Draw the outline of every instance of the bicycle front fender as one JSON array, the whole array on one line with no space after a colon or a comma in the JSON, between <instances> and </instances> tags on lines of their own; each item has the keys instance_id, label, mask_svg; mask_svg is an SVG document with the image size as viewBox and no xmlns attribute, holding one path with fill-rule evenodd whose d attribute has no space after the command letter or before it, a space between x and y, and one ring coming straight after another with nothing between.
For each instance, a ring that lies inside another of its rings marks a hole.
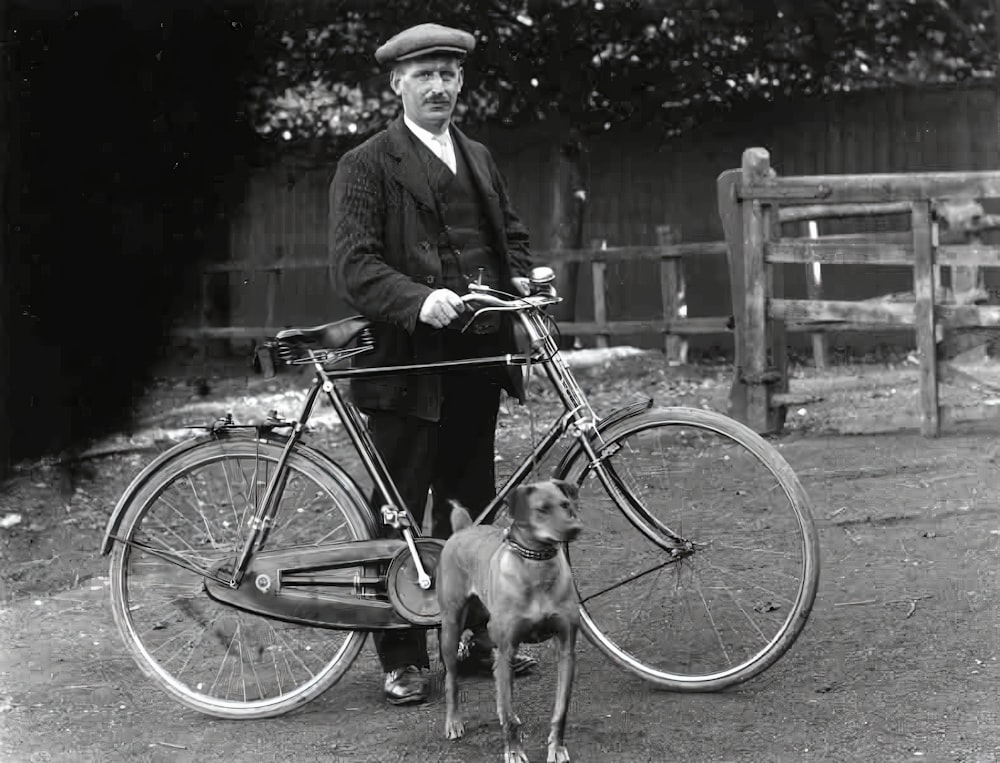
<instances>
[{"instance_id":1,"label":"bicycle front fender","mask_svg":"<svg viewBox=\"0 0 1000 763\"><path fill-rule=\"evenodd\" d=\"M649 398L644 401L638 401L616 410L599 420L596 426L596 433L600 434L621 422L635 417L644 413L653 407L653 399ZM582 445L578 441L565 452L553 473L554 477L561 478L568 473L572 465L583 453Z\"/></svg>"}]
</instances>

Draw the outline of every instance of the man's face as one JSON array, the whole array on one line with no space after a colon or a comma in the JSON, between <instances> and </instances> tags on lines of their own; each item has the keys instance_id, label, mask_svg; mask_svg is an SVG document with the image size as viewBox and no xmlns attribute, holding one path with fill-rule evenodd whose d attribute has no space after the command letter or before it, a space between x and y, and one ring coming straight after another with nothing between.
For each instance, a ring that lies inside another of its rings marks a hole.
<instances>
[{"instance_id":1,"label":"man's face","mask_svg":"<svg viewBox=\"0 0 1000 763\"><path fill-rule=\"evenodd\" d=\"M463 72L460 64L454 57L434 55L398 63L391 73L390 82L393 92L401 97L405 115L422 127L437 134L446 127L454 110L463 81Z\"/></svg>"}]
</instances>

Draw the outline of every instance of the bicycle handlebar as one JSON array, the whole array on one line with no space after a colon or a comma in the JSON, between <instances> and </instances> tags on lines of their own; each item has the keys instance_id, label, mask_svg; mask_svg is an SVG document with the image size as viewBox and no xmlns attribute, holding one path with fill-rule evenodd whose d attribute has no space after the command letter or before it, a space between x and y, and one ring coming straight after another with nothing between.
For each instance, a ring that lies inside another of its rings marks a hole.
<instances>
[{"instance_id":1,"label":"bicycle handlebar","mask_svg":"<svg viewBox=\"0 0 1000 763\"><path fill-rule=\"evenodd\" d=\"M460 298L471 308L475 310L506 311L518 311L547 306L562 300L553 294L535 294L527 296L520 296L508 295L501 292L492 292L478 291L463 295Z\"/></svg>"}]
</instances>

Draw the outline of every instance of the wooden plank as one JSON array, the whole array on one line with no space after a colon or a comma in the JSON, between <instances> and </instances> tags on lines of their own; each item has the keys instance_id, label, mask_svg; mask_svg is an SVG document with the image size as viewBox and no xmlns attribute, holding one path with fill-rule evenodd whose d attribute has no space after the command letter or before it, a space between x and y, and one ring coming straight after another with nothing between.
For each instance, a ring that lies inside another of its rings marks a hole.
<instances>
[{"instance_id":1,"label":"wooden plank","mask_svg":"<svg viewBox=\"0 0 1000 763\"><path fill-rule=\"evenodd\" d=\"M907 332L914 332L914 326L902 324L887 324L875 322L866 322L806 323L790 322L785 324L788 331L794 333L820 333L824 334L835 333Z\"/></svg>"},{"instance_id":2,"label":"wooden plank","mask_svg":"<svg viewBox=\"0 0 1000 763\"><path fill-rule=\"evenodd\" d=\"M578 335L599 335L616 336L640 334L710 335L729 332L729 317L713 317L682 318L671 321L643 320L615 321L601 324L594 322L560 322L559 327L563 333ZM256 327L176 327L171 332L173 336L187 338L264 338L273 336L288 326Z\"/></svg>"},{"instance_id":3,"label":"wooden plank","mask_svg":"<svg viewBox=\"0 0 1000 763\"><path fill-rule=\"evenodd\" d=\"M910 202L898 201L861 204L812 204L792 206L782 206L779 212L780 222L806 221L815 219L881 215L905 213L910 211Z\"/></svg>"},{"instance_id":4,"label":"wooden plank","mask_svg":"<svg viewBox=\"0 0 1000 763\"><path fill-rule=\"evenodd\" d=\"M680 317L681 295L683 288L683 274L680 258L665 257L660 260L659 268L661 300L661 314L666 321ZM667 364L674 365L686 362L687 352L687 343L677 334L669 333L664 336L664 350ZM680 240L680 227L672 225L657 226L658 245L663 246L675 244Z\"/></svg>"},{"instance_id":5,"label":"wooden plank","mask_svg":"<svg viewBox=\"0 0 1000 763\"><path fill-rule=\"evenodd\" d=\"M792 299L774 299L770 301L769 311L772 317L790 323L798 323L806 326L816 323L878 323L888 325L898 325L911 326L915 325L914 312L914 302L889 302Z\"/></svg>"},{"instance_id":6,"label":"wooden plank","mask_svg":"<svg viewBox=\"0 0 1000 763\"><path fill-rule=\"evenodd\" d=\"M946 329L965 328L995 328L1000 327L1000 306L954 305L938 305L935 309L940 325Z\"/></svg>"},{"instance_id":7,"label":"wooden plank","mask_svg":"<svg viewBox=\"0 0 1000 763\"><path fill-rule=\"evenodd\" d=\"M679 318L668 321L658 320L626 320L603 323L591 322L560 322L558 325L561 332L567 335L598 335L617 336L633 334L650 334L654 333L673 334L685 336L696 335L705 335L730 332L729 317L699 317L695 318Z\"/></svg>"},{"instance_id":8,"label":"wooden plank","mask_svg":"<svg viewBox=\"0 0 1000 763\"><path fill-rule=\"evenodd\" d=\"M545 250L532 252L533 259L537 262L554 263L587 262L598 260L610 263L634 260L660 260L666 257L726 256L728 250L724 241L679 243L665 246L635 246L609 247L605 249L591 248L576 250Z\"/></svg>"},{"instance_id":9,"label":"wooden plank","mask_svg":"<svg viewBox=\"0 0 1000 763\"><path fill-rule=\"evenodd\" d=\"M822 265L818 262L810 262L805 265L806 295L809 300L823 299L824 293L822 281ZM821 332L812 332L811 341L813 352L814 367L820 370L825 370L827 366L827 358L828 354L826 336ZM813 239L818 238L818 222L810 219L807 223L809 237Z\"/></svg>"},{"instance_id":10,"label":"wooden plank","mask_svg":"<svg viewBox=\"0 0 1000 763\"><path fill-rule=\"evenodd\" d=\"M784 321L798 331L825 330L821 324L829 324L828 331L857 330L866 325L881 330L896 327L913 327L917 326L915 302L784 299L772 299L768 308L771 317ZM954 305L934 305L934 313L937 325L945 329L974 328L1000 328L1000 306Z\"/></svg>"},{"instance_id":11,"label":"wooden plank","mask_svg":"<svg viewBox=\"0 0 1000 763\"><path fill-rule=\"evenodd\" d=\"M881 173L844 175L822 175L761 178L753 182L743 182L738 192L741 199L760 201L815 198L827 204L853 203L892 202L907 200L923 200L945 197L958 197L987 198L1000 197L1000 172L978 171L968 172Z\"/></svg>"},{"instance_id":12,"label":"wooden plank","mask_svg":"<svg viewBox=\"0 0 1000 763\"><path fill-rule=\"evenodd\" d=\"M636 260L660 260L666 257L726 256L728 250L725 241L679 243L668 246L644 246L610 247L606 249L556 250L533 251L533 258L538 262L549 262L555 264L601 260L609 263ZM329 259L325 255L299 258L284 258L265 263L234 260L211 263L203 267L203 272L258 272L304 270L329 267Z\"/></svg>"},{"instance_id":13,"label":"wooden plank","mask_svg":"<svg viewBox=\"0 0 1000 763\"><path fill-rule=\"evenodd\" d=\"M277 296L282 273L283 271L278 270L267 274L266 307L265 319L264 320L265 325L275 325L275 314L277 307Z\"/></svg>"},{"instance_id":14,"label":"wooden plank","mask_svg":"<svg viewBox=\"0 0 1000 763\"><path fill-rule=\"evenodd\" d=\"M742 214L736 193L742 173L738 168L722 172L717 179L717 205L728 249L727 259L730 281L731 305L733 316L734 367L738 370L733 375L728 398L728 413L743 423L747 423L747 387L740 377L739 371L746 363L745 300L745 281L742 230Z\"/></svg>"},{"instance_id":15,"label":"wooden plank","mask_svg":"<svg viewBox=\"0 0 1000 763\"><path fill-rule=\"evenodd\" d=\"M771 359L767 309L769 268L764 256L770 232L770 221L761 200L752 200L741 204L744 272L745 303L743 314L746 348L743 368L737 370L747 384L747 425L759 433L773 432L776 419L770 403L771 386L763 382ZM770 175L769 152L760 148L751 148L743 151L740 182L745 186L757 183Z\"/></svg>"},{"instance_id":16,"label":"wooden plank","mask_svg":"<svg viewBox=\"0 0 1000 763\"><path fill-rule=\"evenodd\" d=\"M823 401L824 397L822 396L804 393L777 393L772 396L772 405L790 407L811 404Z\"/></svg>"},{"instance_id":17,"label":"wooden plank","mask_svg":"<svg viewBox=\"0 0 1000 763\"><path fill-rule=\"evenodd\" d=\"M935 291L934 249L932 239L930 202L914 203L911 213L914 255L914 280L916 340L917 350L920 357L920 385L921 433L928 438L940 434L940 421L934 297Z\"/></svg>"},{"instance_id":18,"label":"wooden plank","mask_svg":"<svg viewBox=\"0 0 1000 763\"><path fill-rule=\"evenodd\" d=\"M607 262L594 260L591 264L593 287L594 313L595 323L599 325L607 324L606 297L606 280ZM597 348L605 348L609 346L608 335L599 333L596 338Z\"/></svg>"},{"instance_id":19,"label":"wooden plank","mask_svg":"<svg viewBox=\"0 0 1000 763\"><path fill-rule=\"evenodd\" d=\"M1000 267L1000 246L975 243L960 245L949 244L938 247L936 254L936 260L939 265L954 266Z\"/></svg>"},{"instance_id":20,"label":"wooden plank","mask_svg":"<svg viewBox=\"0 0 1000 763\"><path fill-rule=\"evenodd\" d=\"M178 338L245 339L262 339L272 337L285 327L241 327L176 327L171 330L171 335Z\"/></svg>"},{"instance_id":21,"label":"wooden plank","mask_svg":"<svg viewBox=\"0 0 1000 763\"><path fill-rule=\"evenodd\" d=\"M784 322L774 320L768 317L765 309L765 329L767 340L767 354L770 361L768 372L777 371L777 378L766 387L767 402L769 407L768 431L777 433L783 429L787 413L787 407L773 403L773 396L778 393L787 393L789 389L789 381L787 355L787 333ZM765 305L775 298L785 297L784 288L785 269L781 266L772 266L765 261ZM770 241L781 237L781 224L777 216L778 206L766 204L762 206L763 218L763 226L766 233L765 248Z\"/></svg>"},{"instance_id":22,"label":"wooden plank","mask_svg":"<svg viewBox=\"0 0 1000 763\"><path fill-rule=\"evenodd\" d=\"M316 258L299 260L286 258L263 263L259 262L235 261L227 261L208 264L202 267L204 272L235 272L239 273L256 272L269 272L303 270L323 268L328 266L328 260L324 258Z\"/></svg>"},{"instance_id":23,"label":"wooden plank","mask_svg":"<svg viewBox=\"0 0 1000 763\"><path fill-rule=\"evenodd\" d=\"M901 243L912 247L912 238L909 231L880 231L834 234L822 235L819 240L826 242L870 243L874 242L889 243ZM783 236L781 241L809 241L807 237L797 237Z\"/></svg>"},{"instance_id":24,"label":"wooden plank","mask_svg":"<svg viewBox=\"0 0 1000 763\"><path fill-rule=\"evenodd\" d=\"M801 239L782 239L768 244L765 255L768 262L777 263L812 263L835 264L892 265L909 265L913 263L912 244L859 241L827 241L820 238L815 240Z\"/></svg>"}]
</instances>

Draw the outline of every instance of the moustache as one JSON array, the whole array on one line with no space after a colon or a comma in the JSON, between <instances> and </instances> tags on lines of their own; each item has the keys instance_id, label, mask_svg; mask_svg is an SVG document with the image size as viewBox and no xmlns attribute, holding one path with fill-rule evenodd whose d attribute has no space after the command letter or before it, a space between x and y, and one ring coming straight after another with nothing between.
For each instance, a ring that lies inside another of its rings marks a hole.
<instances>
[{"instance_id":1,"label":"moustache","mask_svg":"<svg viewBox=\"0 0 1000 763\"><path fill-rule=\"evenodd\" d=\"M425 99L425 104L439 104L446 105L451 102L447 97L429 98Z\"/></svg>"}]
</instances>

